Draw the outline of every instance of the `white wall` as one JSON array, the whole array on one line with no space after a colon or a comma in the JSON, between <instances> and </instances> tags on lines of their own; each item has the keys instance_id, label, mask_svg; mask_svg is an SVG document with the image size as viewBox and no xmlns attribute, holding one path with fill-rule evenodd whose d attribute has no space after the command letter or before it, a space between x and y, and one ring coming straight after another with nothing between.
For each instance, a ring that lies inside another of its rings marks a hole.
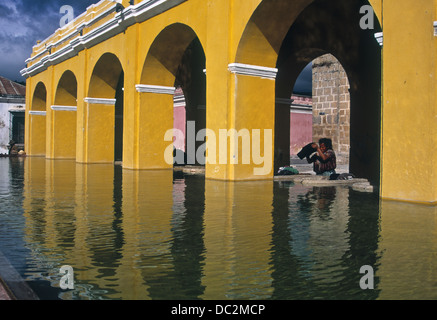
<instances>
[{"instance_id":1,"label":"white wall","mask_svg":"<svg viewBox=\"0 0 437 320\"><path fill-rule=\"evenodd\" d=\"M8 153L8 147L7 147L10 140L9 134L10 124L10 116L11 116L8 110L11 106L11 104L5 103L0 102L0 154Z\"/></svg>"}]
</instances>

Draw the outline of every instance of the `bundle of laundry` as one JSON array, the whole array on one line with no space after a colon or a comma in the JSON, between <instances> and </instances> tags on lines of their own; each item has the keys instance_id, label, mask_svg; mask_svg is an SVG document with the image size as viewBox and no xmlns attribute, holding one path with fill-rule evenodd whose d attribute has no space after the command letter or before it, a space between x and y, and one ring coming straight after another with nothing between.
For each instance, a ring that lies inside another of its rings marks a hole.
<instances>
[{"instance_id":1,"label":"bundle of laundry","mask_svg":"<svg viewBox=\"0 0 437 320\"><path fill-rule=\"evenodd\" d=\"M355 176L351 173L343 173L339 174L331 174L329 181L330 180L351 180L355 178Z\"/></svg>"},{"instance_id":2,"label":"bundle of laundry","mask_svg":"<svg viewBox=\"0 0 437 320\"><path fill-rule=\"evenodd\" d=\"M316 149L312 147L313 142L312 142L303 147L302 150L297 153L297 156L301 159L306 158L304 157L309 157L310 155L316 151Z\"/></svg>"},{"instance_id":3,"label":"bundle of laundry","mask_svg":"<svg viewBox=\"0 0 437 320\"><path fill-rule=\"evenodd\" d=\"M278 175L294 175L299 174L299 171L296 169L292 167L287 166L285 167L280 167L278 171Z\"/></svg>"}]
</instances>

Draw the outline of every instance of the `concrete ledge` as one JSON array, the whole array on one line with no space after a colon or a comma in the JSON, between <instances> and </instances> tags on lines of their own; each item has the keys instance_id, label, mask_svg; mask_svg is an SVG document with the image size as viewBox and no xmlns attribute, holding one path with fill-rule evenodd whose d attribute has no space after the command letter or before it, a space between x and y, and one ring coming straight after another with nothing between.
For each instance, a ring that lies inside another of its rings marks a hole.
<instances>
[{"instance_id":1,"label":"concrete ledge","mask_svg":"<svg viewBox=\"0 0 437 320\"><path fill-rule=\"evenodd\" d=\"M0 294L2 291L7 301L8 300L39 300L39 298L22 278L15 269L10 263L8 259L0 251Z\"/></svg>"},{"instance_id":2,"label":"concrete ledge","mask_svg":"<svg viewBox=\"0 0 437 320\"><path fill-rule=\"evenodd\" d=\"M184 166L174 166L173 170L177 172L181 172L189 174L199 174L204 175L205 173L205 167L199 166L193 166L188 165Z\"/></svg>"},{"instance_id":3,"label":"concrete ledge","mask_svg":"<svg viewBox=\"0 0 437 320\"><path fill-rule=\"evenodd\" d=\"M298 183L309 186L351 186L354 190L364 192L374 192L375 188L369 183L367 179L361 178L355 178L348 180L329 180L329 177L313 175L309 174L296 174L298 175L293 175L275 176L274 179L276 181L291 181L295 183Z\"/></svg>"}]
</instances>

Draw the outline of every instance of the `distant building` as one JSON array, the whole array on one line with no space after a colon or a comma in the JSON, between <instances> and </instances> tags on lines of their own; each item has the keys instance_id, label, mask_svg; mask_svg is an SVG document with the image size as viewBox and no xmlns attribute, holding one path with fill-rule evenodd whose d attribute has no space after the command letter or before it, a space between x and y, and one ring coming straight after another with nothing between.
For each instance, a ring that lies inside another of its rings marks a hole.
<instances>
[{"instance_id":1,"label":"distant building","mask_svg":"<svg viewBox=\"0 0 437 320\"><path fill-rule=\"evenodd\" d=\"M20 149L24 149L24 134L25 112L25 86L22 85L0 76L0 154L4 154L8 153L8 145L11 139L16 142Z\"/></svg>"},{"instance_id":2,"label":"distant building","mask_svg":"<svg viewBox=\"0 0 437 320\"><path fill-rule=\"evenodd\" d=\"M293 94L291 97L292 102L290 108L290 156L295 157L300 150L301 150L303 146L313 141L313 136L312 129L313 123L312 100L312 96L307 96L303 95Z\"/></svg>"}]
</instances>

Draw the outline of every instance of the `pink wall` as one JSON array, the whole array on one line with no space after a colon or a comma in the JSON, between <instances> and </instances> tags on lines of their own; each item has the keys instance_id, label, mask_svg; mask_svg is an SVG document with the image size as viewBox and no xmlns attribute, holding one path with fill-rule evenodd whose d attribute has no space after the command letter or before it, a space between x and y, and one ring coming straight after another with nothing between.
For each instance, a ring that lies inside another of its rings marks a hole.
<instances>
[{"instance_id":1,"label":"pink wall","mask_svg":"<svg viewBox=\"0 0 437 320\"><path fill-rule=\"evenodd\" d=\"M296 155L302 148L304 146L312 141L312 113L298 113L290 112L290 155Z\"/></svg>"},{"instance_id":2,"label":"pink wall","mask_svg":"<svg viewBox=\"0 0 437 320\"><path fill-rule=\"evenodd\" d=\"M186 134L186 124L185 126L186 120L186 116L185 107L175 107L174 110L174 128L182 131L183 133L184 138ZM174 142L174 147L181 150L185 152L185 139L179 139Z\"/></svg>"}]
</instances>

